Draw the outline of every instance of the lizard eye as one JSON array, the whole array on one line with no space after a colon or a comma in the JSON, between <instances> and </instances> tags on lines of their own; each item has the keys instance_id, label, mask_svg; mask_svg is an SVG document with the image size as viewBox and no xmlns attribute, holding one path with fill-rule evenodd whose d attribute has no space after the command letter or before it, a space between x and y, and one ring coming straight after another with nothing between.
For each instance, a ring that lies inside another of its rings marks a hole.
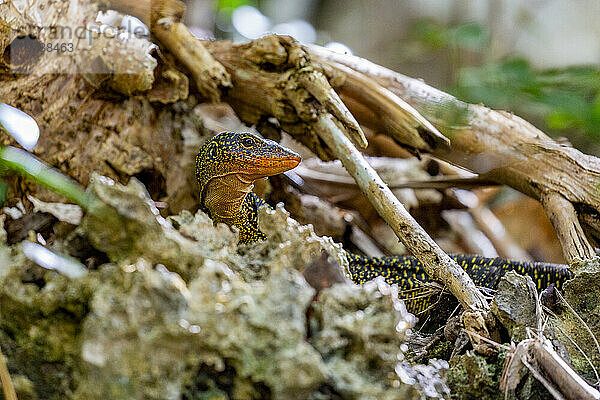
<instances>
[{"instance_id":1,"label":"lizard eye","mask_svg":"<svg viewBox=\"0 0 600 400\"><path fill-rule=\"evenodd\" d=\"M218 150L216 146L212 146L209 150L210 155L211 157L216 158L218 155Z\"/></svg>"},{"instance_id":2,"label":"lizard eye","mask_svg":"<svg viewBox=\"0 0 600 400\"><path fill-rule=\"evenodd\" d=\"M254 144L254 140L253 139L249 137L246 137L241 140L241 144L245 147L249 148L250 147Z\"/></svg>"}]
</instances>

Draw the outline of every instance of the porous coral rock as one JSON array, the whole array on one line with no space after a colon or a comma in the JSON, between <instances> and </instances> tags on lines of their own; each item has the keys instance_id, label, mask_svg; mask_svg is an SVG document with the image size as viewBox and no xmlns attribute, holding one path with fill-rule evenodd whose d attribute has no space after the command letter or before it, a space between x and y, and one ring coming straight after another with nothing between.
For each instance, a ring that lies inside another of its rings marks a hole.
<instances>
[{"instance_id":1,"label":"porous coral rock","mask_svg":"<svg viewBox=\"0 0 600 400\"><path fill-rule=\"evenodd\" d=\"M410 398L421 392L432 398L442 398L449 392L443 380L439 378L439 371L445 369L442 364L429 368L425 366L419 371L402 361L407 348L404 343L415 321L414 316L408 314L404 305L398 298L398 290L396 286L389 287L381 277L360 286L349 284L338 284L323 290L314 305L315 315L313 322L314 334L311 341L322 355L331 372L335 386L344 397L381 399ZM418 379L428 375L432 379Z\"/></svg>"},{"instance_id":2,"label":"porous coral rock","mask_svg":"<svg viewBox=\"0 0 600 400\"><path fill-rule=\"evenodd\" d=\"M541 311L538 301L537 289L531 277L520 275L513 271L510 271L501 278L491 306L492 311L502 324L508 331L512 341L516 343L527 338L527 327L537 329L541 316Z\"/></svg>"},{"instance_id":3,"label":"porous coral rock","mask_svg":"<svg viewBox=\"0 0 600 400\"><path fill-rule=\"evenodd\" d=\"M214 226L204 213L182 213L167 220L161 219L142 185L133 180L125 187L103 177L95 177L88 190L97 198L77 229L112 261L74 281L51 271L45 271L24 259L17 245L10 248L12 264L0 267L0 335L12 373L30 378L38 398L115 399L180 399L208 395L224 398L271 398L284 399L361 398L366 399L443 397L445 391L441 375L444 365L414 367L403 361L404 341L413 321L398 299L396 290L380 280L361 286L340 283L323 291L315 303L314 292L302 276L301 270L324 249L344 263L343 252L331 240L317 237L310 227L301 227L280 207L271 211L261 211L262 226L271 238L254 246L236 246L237 233L225 225ZM261 273L246 273L252 267Z\"/></svg>"},{"instance_id":4,"label":"porous coral rock","mask_svg":"<svg viewBox=\"0 0 600 400\"><path fill-rule=\"evenodd\" d=\"M56 272L45 270L26 259L20 249L20 245L15 245L9 248L0 243L0 344L7 360L9 370L12 374L30 380L32 388L28 388L26 398L63 399L76 384L76 370L80 360L79 336L81 324L87 314L87 305L96 282L94 274L89 274L83 279L72 281Z\"/></svg>"},{"instance_id":5,"label":"porous coral rock","mask_svg":"<svg viewBox=\"0 0 600 400\"><path fill-rule=\"evenodd\" d=\"M163 264L172 271L176 271L186 277L190 270L201 267L203 260L202 250L195 242L183 236L173 228L171 224L160 215L144 186L133 177L125 187L108 178L92 174L87 191L98 199L85 216L80 227L94 247L106 253L113 262L133 262L141 257Z\"/></svg>"}]
</instances>

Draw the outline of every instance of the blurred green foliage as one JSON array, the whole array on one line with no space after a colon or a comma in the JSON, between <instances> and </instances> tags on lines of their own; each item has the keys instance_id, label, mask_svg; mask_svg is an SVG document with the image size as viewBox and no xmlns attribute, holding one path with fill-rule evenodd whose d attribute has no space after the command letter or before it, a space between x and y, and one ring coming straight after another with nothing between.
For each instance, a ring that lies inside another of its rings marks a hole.
<instances>
[{"instance_id":1,"label":"blurred green foliage","mask_svg":"<svg viewBox=\"0 0 600 400\"><path fill-rule=\"evenodd\" d=\"M446 51L453 62L452 67L458 69L449 75L455 78L446 89L462 100L473 103L482 103L490 107L511 111L535 123L543 130L550 134L567 135L581 146L588 142L596 142L600 137L600 68L592 66L571 67L562 69L536 70L525 57L513 56L500 60L482 61L480 66L465 66L460 62L465 51L472 53L478 54L480 60L487 60L490 43L490 33L485 27L474 23L467 23L449 27L430 20L421 20L413 24L412 37L421 47L432 52Z\"/></svg>"},{"instance_id":2,"label":"blurred green foliage","mask_svg":"<svg viewBox=\"0 0 600 400\"><path fill-rule=\"evenodd\" d=\"M415 39L428 50L433 51L445 49L451 47L456 47L473 50L482 50L489 44L489 33L486 28L476 23L466 23L457 25L453 27L447 27L435 21L427 19L415 21L413 26L412 33L413 38Z\"/></svg>"},{"instance_id":3,"label":"blurred green foliage","mask_svg":"<svg viewBox=\"0 0 600 400\"><path fill-rule=\"evenodd\" d=\"M255 1L251 0L216 0L216 9L219 10L225 8L232 8L234 9L240 6L245 5L255 5Z\"/></svg>"},{"instance_id":4,"label":"blurred green foliage","mask_svg":"<svg viewBox=\"0 0 600 400\"><path fill-rule=\"evenodd\" d=\"M84 191L86 190L75 181L57 170L52 168L28 152L11 146L0 146L0 171L4 172L9 171L31 179L38 184L42 185L72 201L87 210L92 206L92 196ZM0 184L5 184L1 180Z\"/></svg>"},{"instance_id":5,"label":"blurred green foliage","mask_svg":"<svg viewBox=\"0 0 600 400\"><path fill-rule=\"evenodd\" d=\"M592 139L600 139L600 69L592 67L574 67L541 71L533 69L529 62L522 58L511 58L498 62L477 67L461 68L454 91L457 97L469 102L482 102L495 108L510 110L522 115L532 116L541 121L549 128L556 131L575 130Z\"/></svg>"},{"instance_id":6,"label":"blurred green foliage","mask_svg":"<svg viewBox=\"0 0 600 400\"><path fill-rule=\"evenodd\" d=\"M226 11L230 13L235 9L241 6L246 5L257 6L256 1L250 0L215 0L215 9L218 11Z\"/></svg>"}]
</instances>

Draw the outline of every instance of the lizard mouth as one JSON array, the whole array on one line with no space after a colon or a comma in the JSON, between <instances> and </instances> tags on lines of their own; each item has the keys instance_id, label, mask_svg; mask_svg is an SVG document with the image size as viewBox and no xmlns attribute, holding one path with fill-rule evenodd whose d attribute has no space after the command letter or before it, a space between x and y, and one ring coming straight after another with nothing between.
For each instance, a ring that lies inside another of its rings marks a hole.
<instances>
[{"instance_id":1,"label":"lizard mouth","mask_svg":"<svg viewBox=\"0 0 600 400\"><path fill-rule=\"evenodd\" d=\"M294 168L299 165L301 161L301 157L297 155L292 155L285 159L281 160L280 163L282 168L285 168L285 170L281 171L281 173L289 170Z\"/></svg>"},{"instance_id":2,"label":"lizard mouth","mask_svg":"<svg viewBox=\"0 0 600 400\"><path fill-rule=\"evenodd\" d=\"M274 159L264 158L266 159L257 160L252 165L248 166L247 171L244 175L248 176L252 179L257 179L270 176L277 175L292 169L299 165L301 161L301 157L295 154L294 154L283 157Z\"/></svg>"}]
</instances>

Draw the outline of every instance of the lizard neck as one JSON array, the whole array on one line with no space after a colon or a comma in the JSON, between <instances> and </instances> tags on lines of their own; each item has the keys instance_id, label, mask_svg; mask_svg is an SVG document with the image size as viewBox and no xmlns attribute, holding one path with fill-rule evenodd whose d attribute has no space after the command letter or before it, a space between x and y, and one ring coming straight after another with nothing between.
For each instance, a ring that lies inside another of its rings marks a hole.
<instances>
[{"instance_id":1,"label":"lizard neck","mask_svg":"<svg viewBox=\"0 0 600 400\"><path fill-rule=\"evenodd\" d=\"M208 182L205 190L204 201L204 205L209 212L212 219L216 222L223 222L231 225L238 219L241 212L245 212L242 208L247 196L251 191L253 187L253 181L244 178L244 176L237 174L233 174L215 178Z\"/></svg>"}]
</instances>

